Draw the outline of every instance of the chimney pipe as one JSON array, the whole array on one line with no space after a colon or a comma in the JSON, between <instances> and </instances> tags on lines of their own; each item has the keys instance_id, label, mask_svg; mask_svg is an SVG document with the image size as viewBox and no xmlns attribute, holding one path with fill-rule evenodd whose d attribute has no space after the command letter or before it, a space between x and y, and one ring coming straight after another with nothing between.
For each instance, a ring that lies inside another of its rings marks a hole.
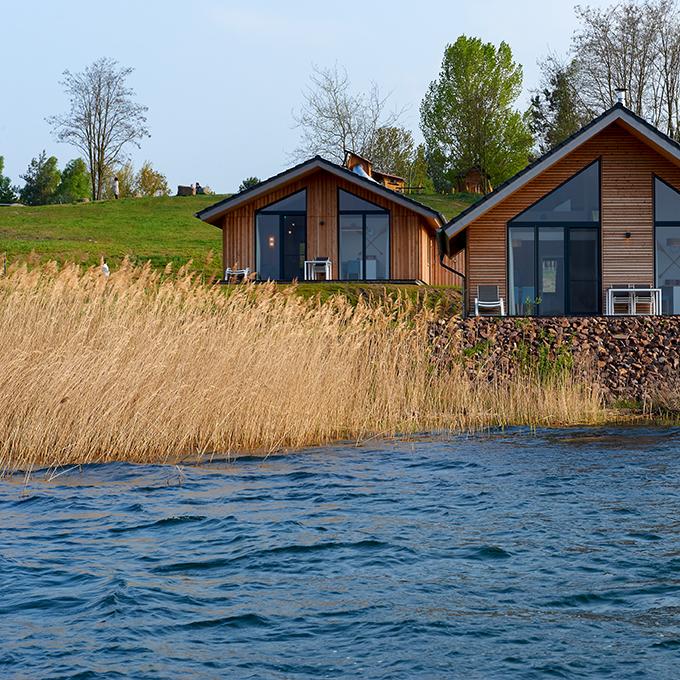
<instances>
[{"instance_id":1,"label":"chimney pipe","mask_svg":"<svg viewBox=\"0 0 680 680\"><path fill-rule=\"evenodd\" d=\"M619 87L615 89L615 92L617 103L626 106L626 88Z\"/></svg>"}]
</instances>

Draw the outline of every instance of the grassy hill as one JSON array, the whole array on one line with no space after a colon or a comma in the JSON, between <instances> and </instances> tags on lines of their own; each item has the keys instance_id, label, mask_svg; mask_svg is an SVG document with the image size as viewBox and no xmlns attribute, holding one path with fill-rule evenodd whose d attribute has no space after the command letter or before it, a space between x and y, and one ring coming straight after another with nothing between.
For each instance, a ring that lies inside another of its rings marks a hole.
<instances>
[{"instance_id":1,"label":"grassy hill","mask_svg":"<svg viewBox=\"0 0 680 680\"><path fill-rule=\"evenodd\" d=\"M479 195L461 193L448 195L436 194L409 194L409 197L426 205L440 212L448 220L450 220L479 199Z\"/></svg>"},{"instance_id":2,"label":"grassy hill","mask_svg":"<svg viewBox=\"0 0 680 680\"><path fill-rule=\"evenodd\" d=\"M156 267L163 267L170 261L177 267L192 259L196 269L208 275L219 275L221 268L221 231L194 218L194 213L224 197L220 196L196 196L126 199L93 203L28 207L0 207L0 256L5 252L9 261L18 259L38 262L47 260L72 261L87 265L98 264L102 255L114 266L126 255L139 264L149 260ZM453 217L475 200L467 195L414 195L410 197L441 211L447 218Z\"/></svg>"},{"instance_id":3,"label":"grassy hill","mask_svg":"<svg viewBox=\"0 0 680 680\"><path fill-rule=\"evenodd\" d=\"M97 264L102 255L113 265L127 255L139 263L150 260L154 266L161 267L170 262L180 266L193 258L196 268L207 273L220 273L221 231L194 218L195 212L219 200L220 196L197 196L126 199L93 203L26 207L0 207L0 253L6 252L8 260L23 259L73 261L85 264Z\"/></svg>"}]
</instances>

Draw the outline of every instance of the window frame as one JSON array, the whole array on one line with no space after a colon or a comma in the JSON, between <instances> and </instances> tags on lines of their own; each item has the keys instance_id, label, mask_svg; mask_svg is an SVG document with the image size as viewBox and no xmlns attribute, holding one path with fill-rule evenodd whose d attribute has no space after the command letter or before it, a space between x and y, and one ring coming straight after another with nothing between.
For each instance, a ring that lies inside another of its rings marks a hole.
<instances>
[{"instance_id":1,"label":"window frame","mask_svg":"<svg viewBox=\"0 0 680 680\"><path fill-rule=\"evenodd\" d=\"M568 177L556 187L543 195L506 222L506 275L507 309L510 316L510 299L512 293L510 282L510 259L512 255L510 235L510 230L514 227L534 230L534 282L535 298L539 298L539 232L541 228L560 228L563 232L565 276L564 280L564 313L550 316L599 316L602 310L602 157L600 156ZM580 174L596 164L598 168L598 183L599 221L547 221L517 220L517 217L527 212L548 196L556 192ZM570 271L569 236L571 229L595 229L597 234L596 242L597 282L597 312L584 314L575 314L570 311L565 311L569 308L570 294ZM511 316L541 316L541 305L537 304L532 315L512 314Z\"/></svg>"},{"instance_id":2,"label":"window frame","mask_svg":"<svg viewBox=\"0 0 680 680\"><path fill-rule=\"evenodd\" d=\"M654 287L658 288L662 288L658 282L657 231L657 227L675 227L680 228L680 219L672 221L663 221L657 220L657 180L665 185L680 195L680 191L671 184L655 173L652 173L652 197L653 219L653 275ZM662 311L663 309L663 294L662 292Z\"/></svg>"},{"instance_id":3,"label":"window frame","mask_svg":"<svg viewBox=\"0 0 680 680\"><path fill-rule=\"evenodd\" d=\"M355 280L362 281L389 281L391 276L392 262L391 264L392 241L392 216L390 208L383 208L371 201L338 186L336 191L337 197L337 230L338 274L342 276L341 241L341 215L362 215L362 251L363 277ZM388 249L386 263L386 275L384 279L366 279L366 215L387 215L388 223L387 233ZM340 194L343 191L348 194L375 206L375 210L340 210Z\"/></svg>"},{"instance_id":4,"label":"window frame","mask_svg":"<svg viewBox=\"0 0 680 680\"><path fill-rule=\"evenodd\" d=\"M279 274L283 275L283 265L284 259L282 231L283 233L283 217L289 216L292 217L305 217L305 252L304 259L307 260L308 254L308 232L307 209L308 205L307 200L307 186L272 202L255 211L254 216L253 235L254 233L254 263L258 281L275 280L273 279L261 279L258 266L258 216L261 214L275 216L278 218L279 240ZM300 193L304 193L305 206L305 210L267 210L268 207L293 196ZM288 279L283 279L279 278L275 281L288 281Z\"/></svg>"}]
</instances>

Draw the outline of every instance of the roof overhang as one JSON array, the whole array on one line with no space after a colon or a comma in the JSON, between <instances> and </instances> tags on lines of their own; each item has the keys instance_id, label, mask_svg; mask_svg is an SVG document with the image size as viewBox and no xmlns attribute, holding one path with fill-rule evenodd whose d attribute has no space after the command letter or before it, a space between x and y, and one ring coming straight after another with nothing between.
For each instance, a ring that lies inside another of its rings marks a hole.
<instances>
[{"instance_id":1,"label":"roof overhang","mask_svg":"<svg viewBox=\"0 0 680 680\"><path fill-rule=\"evenodd\" d=\"M473 222L564 158L573 151L614 123L619 123L640 139L655 148L668 159L680 164L680 145L653 126L620 104L615 105L560 145L533 163L449 222L443 229L449 243L446 254L453 255L451 246L465 243L464 239L455 238Z\"/></svg>"},{"instance_id":2,"label":"roof overhang","mask_svg":"<svg viewBox=\"0 0 680 680\"><path fill-rule=\"evenodd\" d=\"M230 211L280 186L302 178L318 170L323 170L371 192L384 197L392 202L420 215L429 221L434 228L441 228L445 223L445 218L437 211L371 180L360 176L346 168L317 156L282 172L252 187L219 202L196 213L196 217L204 221L221 227L216 221Z\"/></svg>"}]
</instances>

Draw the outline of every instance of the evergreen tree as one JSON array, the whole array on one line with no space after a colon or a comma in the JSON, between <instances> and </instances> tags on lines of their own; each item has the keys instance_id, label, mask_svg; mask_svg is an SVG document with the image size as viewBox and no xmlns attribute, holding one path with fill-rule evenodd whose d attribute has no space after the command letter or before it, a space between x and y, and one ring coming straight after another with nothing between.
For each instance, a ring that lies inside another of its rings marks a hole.
<instances>
[{"instance_id":1,"label":"evergreen tree","mask_svg":"<svg viewBox=\"0 0 680 680\"><path fill-rule=\"evenodd\" d=\"M90 176L85 163L81 158L77 158L68 162L61 175L61 180L56 192L56 200L61 203L69 203L81 201L89 197L91 192L90 185Z\"/></svg>"},{"instance_id":2,"label":"evergreen tree","mask_svg":"<svg viewBox=\"0 0 680 680\"><path fill-rule=\"evenodd\" d=\"M260 183L261 180L258 177L252 176L244 179L241 183L239 187L238 191L241 192L254 186Z\"/></svg>"},{"instance_id":3,"label":"evergreen tree","mask_svg":"<svg viewBox=\"0 0 680 680\"><path fill-rule=\"evenodd\" d=\"M588 115L580 106L574 83L575 67L573 62L566 66L561 65L554 57L550 57L541 63L542 75L542 87L533 94L528 112L529 126L535 138L540 153L545 153L558 145L581 128L588 121Z\"/></svg>"},{"instance_id":4,"label":"evergreen tree","mask_svg":"<svg viewBox=\"0 0 680 680\"><path fill-rule=\"evenodd\" d=\"M60 182L61 174L57 167L58 162L55 156L47 157L44 149L37 159L32 159L25 174L20 177L25 181L25 186L21 189L20 196L22 203L29 205L43 205L54 201Z\"/></svg>"},{"instance_id":5,"label":"evergreen tree","mask_svg":"<svg viewBox=\"0 0 680 680\"><path fill-rule=\"evenodd\" d=\"M13 203L18 200L17 189L16 187L12 186L10 178L3 175L4 169L4 157L0 155L0 203Z\"/></svg>"}]
</instances>

